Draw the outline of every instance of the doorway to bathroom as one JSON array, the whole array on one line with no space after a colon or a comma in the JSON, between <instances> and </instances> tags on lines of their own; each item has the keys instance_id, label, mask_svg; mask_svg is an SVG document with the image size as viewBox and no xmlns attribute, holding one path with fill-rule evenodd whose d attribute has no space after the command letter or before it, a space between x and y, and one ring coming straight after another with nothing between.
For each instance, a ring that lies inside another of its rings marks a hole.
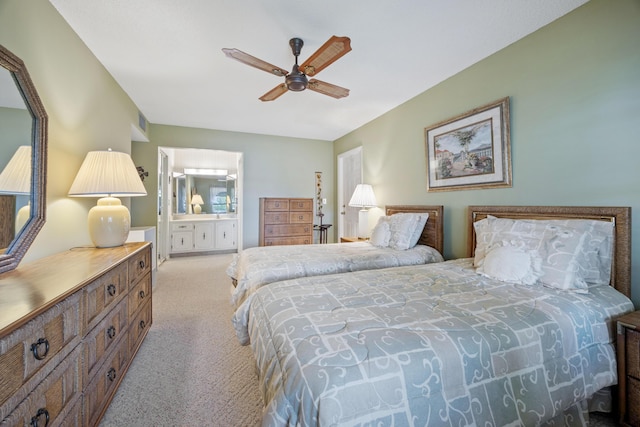
<instances>
[{"instance_id":1,"label":"doorway to bathroom","mask_svg":"<svg viewBox=\"0 0 640 427\"><path fill-rule=\"evenodd\" d=\"M243 180L242 161L243 153L210 149L158 147L158 158L158 257L160 262L173 255L184 255L220 251L238 251L242 249L242 184ZM189 224L198 225L200 230L209 230L210 237L201 232L193 233L193 242L188 241L188 234L184 233L180 241L184 247L177 248L173 228L186 228ZM231 227L233 228L232 239L227 236ZM206 244L198 240L202 236L206 237ZM216 227L222 231L216 236ZM185 227L176 226L184 223Z\"/></svg>"}]
</instances>

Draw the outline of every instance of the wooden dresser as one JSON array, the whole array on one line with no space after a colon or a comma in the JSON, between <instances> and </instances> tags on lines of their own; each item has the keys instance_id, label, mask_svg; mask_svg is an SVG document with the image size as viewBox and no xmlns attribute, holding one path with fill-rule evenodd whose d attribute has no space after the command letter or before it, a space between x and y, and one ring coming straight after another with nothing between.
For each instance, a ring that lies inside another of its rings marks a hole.
<instances>
[{"instance_id":1,"label":"wooden dresser","mask_svg":"<svg viewBox=\"0 0 640 427\"><path fill-rule=\"evenodd\" d=\"M77 248L29 263L25 263L13 271L0 275L0 426L92 426L98 424L143 340L152 322L151 285L151 243L139 241L115 248Z\"/></svg>"},{"instance_id":2,"label":"wooden dresser","mask_svg":"<svg viewBox=\"0 0 640 427\"><path fill-rule=\"evenodd\" d=\"M292 245L297 244L313 244L313 199L309 198L260 198L259 241L260 246Z\"/></svg>"}]
</instances>

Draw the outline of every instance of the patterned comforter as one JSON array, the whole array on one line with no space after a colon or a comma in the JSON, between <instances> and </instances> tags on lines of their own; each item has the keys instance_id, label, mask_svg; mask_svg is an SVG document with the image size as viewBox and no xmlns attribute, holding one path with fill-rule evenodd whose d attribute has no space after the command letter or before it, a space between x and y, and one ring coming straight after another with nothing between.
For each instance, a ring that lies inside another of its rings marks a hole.
<instances>
[{"instance_id":1,"label":"patterned comforter","mask_svg":"<svg viewBox=\"0 0 640 427\"><path fill-rule=\"evenodd\" d=\"M299 245L256 247L243 250L240 254L236 254L227 269L227 274L237 282L232 298L232 303L236 308L245 300L248 295L263 285L278 281L295 278L391 267L439 262L443 261L442 255L435 249L429 246L419 245L407 250L399 250L377 247L367 242L354 242L317 245Z\"/></svg>"},{"instance_id":2,"label":"patterned comforter","mask_svg":"<svg viewBox=\"0 0 640 427\"><path fill-rule=\"evenodd\" d=\"M390 426L500 426L539 425L551 420L565 424L583 424L587 402L596 392L617 382L612 318L634 309L629 299L609 286L592 287L588 294L508 284L477 275L471 267L470 258L427 265L394 268L298 279L275 283L257 290L251 298L249 333L258 368L265 405L263 426L341 426L345 425Z\"/></svg>"}]
</instances>

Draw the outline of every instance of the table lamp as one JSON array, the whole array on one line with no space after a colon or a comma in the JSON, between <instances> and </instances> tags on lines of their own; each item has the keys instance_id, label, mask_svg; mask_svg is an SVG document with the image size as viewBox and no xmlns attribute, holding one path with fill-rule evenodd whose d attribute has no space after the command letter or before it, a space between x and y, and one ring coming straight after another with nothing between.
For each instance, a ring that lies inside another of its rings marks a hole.
<instances>
[{"instance_id":1,"label":"table lamp","mask_svg":"<svg viewBox=\"0 0 640 427\"><path fill-rule=\"evenodd\" d=\"M358 238L367 238L369 233L368 220L368 208L377 206L376 199L371 185L367 184L358 184L349 202L349 206L354 207L360 207L358 222Z\"/></svg>"},{"instance_id":2,"label":"table lamp","mask_svg":"<svg viewBox=\"0 0 640 427\"><path fill-rule=\"evenodd\" d=\"M93 151L88 153L69 191L69 197L100 197L96 205L89 211L88 220L89 234L95 246L101 248L121 246L127 240L131 223L129 210L123 205L118 197L127 197L142 196L147 194L136 168L130 156L126 153L109 151Z\"/></svg>"},{"instance_id":3,"label":"table lamp","mask_svg":"<svg viewBox=\"0 0 640 427\"><path fill-rule=\"evenodd\" d=\"M193 210L195 214L200 214L202 210L201 205L205 203L204 202L202 198L199 194L194 194L191 199L191 203L193 206Z\"/></svg>"},{"instance_id":4,"label":"table lamp","mask_svg":"<svg viewBox=\"0 0 640 427\"><path fill-rule=\"evenodd\" d=\"M20 146L0 174L0 194L22 196L28 196L31 192L31 146ZM15 233L18 232L30 217L30 204L28 203L18 210L15 221Z\"/></svg>"}]
</instances>

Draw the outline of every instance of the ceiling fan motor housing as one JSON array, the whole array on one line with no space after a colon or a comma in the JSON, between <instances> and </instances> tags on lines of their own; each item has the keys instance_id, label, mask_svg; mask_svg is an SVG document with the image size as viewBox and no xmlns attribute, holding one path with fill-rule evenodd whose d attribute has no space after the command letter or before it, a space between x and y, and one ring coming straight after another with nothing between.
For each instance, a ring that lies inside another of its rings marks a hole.
<instances>
[{"instance_id":1,"label":"ceiling fan motor housing","mask_svg":"<svg viewBox=\"0 0 640 427\"><path fill-rule=\"evenodd\" d=\"M286 76L285 81L287 88L292 91L302 91L307 88L308 80L306 75L299 71L297 63L293 68L291 73Z\"/></svg>"}]
</instances>

